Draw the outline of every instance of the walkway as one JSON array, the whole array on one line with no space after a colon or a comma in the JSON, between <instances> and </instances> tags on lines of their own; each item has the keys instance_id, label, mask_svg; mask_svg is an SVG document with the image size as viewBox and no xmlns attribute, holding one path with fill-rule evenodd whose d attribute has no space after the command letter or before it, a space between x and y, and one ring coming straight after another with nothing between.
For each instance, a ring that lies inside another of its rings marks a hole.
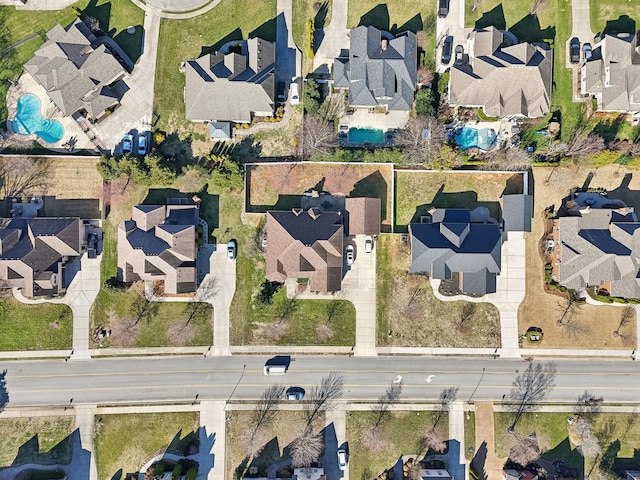
<instances>
[{"instance_id":1,"label":"walkway","mask_svg":"<svg viewBox=\"0 0 640 480\"><path fill-rule=\"evenodd\" d=\"M226 402L220 401L204 401L200 403L200 445L199 456L200 472L208 472L207 480L225 480L225 466L226 424L225 426L226 415L225 410L226 406Z\"/></svg>"},{"instance_id":2,"label":"walkway","mask_svg":"<svg viewBox=\"0 0 640 480\"><path fill-rule=\"evenodd\" d=\"M346 426L346 403L340 402L336 407L325 412L325 450L323 463L325 470L326 478L331 479L349 480L349 470L348 468L340 472L337 459L337 450L341 448L346 448L347 437Z\"/></svg>"},{"instance_id":3,"label":"walkway","mask_svg":"<svg viewBox=\"0 0 640 480\"><path fill-rule=\"evenodd\" d=\"M506 460L498 458L495 453L494 424L494 411L492 402L477 402L475 405L476 409L475 414L475 421L476 425L475 429L476 455L472 462L479 478L485 478L488 480L502 480L502 468Z\"/></svg>"},{"instance_id":4,"label":"walkway","mask_svg":"<svg viewBox=\"0 0 640 480\"><path fill-rule=\"evenodd\" d=\"M80 405L74 408L76 412L76 422L75 424L76 432L79 432L78 438L74 438L74 450L72 464L70 469L67 473L69 478L86 478L86 472L89 471L89 480L98 480L93 444L94 438L94 413L95 405Z\"/></svg>"},{"instance_id":5,"label":"walkway","mask_svg":"<svg viewBox=\"0 0 640 480\"><path fill-rule=\"evenodd\" d=\"M348 49L350 44L349 35L347 28L348 0L341 0L332 2L332 15L328 25L327 25L320 31L316 32L316 41L319 45L313 59L313 66L314 72L325 74L331 74L334 59L339 56L342 49Z\"/></svg>"},{"instance_id":6,"label":"walkway","mask_svg":"<svg viewBox=\"0 0 640 480\"><path fill-rule=\"evenodd\" d=\"M464 401L456 401L451 404L449 412L449 450L446 455L447 459L447 465L449 474L455 479L466 479L466 473L465 440L464 417Z\"/></svg>"}]
</instances>

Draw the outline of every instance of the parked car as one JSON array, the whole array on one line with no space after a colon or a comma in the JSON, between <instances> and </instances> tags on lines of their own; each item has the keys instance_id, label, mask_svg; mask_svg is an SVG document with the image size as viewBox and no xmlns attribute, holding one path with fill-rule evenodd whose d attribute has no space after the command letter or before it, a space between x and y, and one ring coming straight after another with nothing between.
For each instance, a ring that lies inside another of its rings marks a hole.
<instances>
[{"instance_id":1,"label":"parked car","mask_svg":"<svg viewBox=\"0 0 640 480\"><path fill-rule=\"evenodd\" d=\"M132 135L128 134L123 137L122 146L123 155L124 154L131 153L133 149L133 139Z\"/></svg>"},{"instance_id":2,"label":"parked car","mask_svg":"<svg viewBox=\"0 0 640 480\"><path fill-rule=\"evenodd\" d=\"M283 82L278 82L277 87L277 98L280 103L284 103L286 99L285 87L285 83Z\"/></svg>"},{"instance_id":3,"label":"parked car","mask_svg":"<svg viewBox=\"0 0 640 480\"><path fill-rule=\"evenodd\" d=\"M459 66L463 64L464 50L462 46L463 45L457 45L455 48L455 56L454 65Z\"/></svg>"},{"instance_id":4,"label":"parked car","mask_svg":"<svg viewBox=\"0 0 640 480\"><path fill-rule=\"evenodd\" d=\"M580 43L579 38L575 37L571 39L570 44L570 62L574 64L579 63L580 59Z\"/></svg>"},{"instance_id":5,"label":"parked car","mask_svg":"<svg viewBox=\"0 0 640 480\"><path fill-rule=\"evenodd\" d=\"M298 105L300 102L299 91L299 87L297 82L293 79L290 85L289 98L291 105Z\"/></svg>"},{"instance_id":6,"label":"parked car","mask_svg":"<svg viewBox=\"0 0 640 480\"><path fill-rule=\"evenodd\" d=\"M366 236L365 239L365 253L371 253L373 250L373 238L370 236Z\"/></svg>"},{"instance_id":7,"label":"parked car","mask_svg":"<svg viewBox=\"0 0 640 480\"><path fill-rule=\"evenodd\" d=\"M345 253L346 261L347 265L350 266L353 264L355 256L355 249L353 245L349 244L348 244L345 249Z\"/></svg>"},{"instance_id":8,"label":"parked car","mask_svg":"<svg viewBox=\"0 0 640 480\"><path fill-rule=\"evenodd\" d=\"M148 146L147 137L143 134L139 136L138 143L138 154L141 155L146 155Z\"/></svg>"},{"instance_id":9,"label":"parked car","mask_svg":"<svg viewBox=\"0 0 640 480\"><path fill-rule=\"evenodd\" d=\"M443 18L447 16L449 12L449 4L450 0L439 0L438 15L438 17Z\"/></svg>"},{"instance_id":10,"label":"parked car","mask_svg":"<svg viewBox=\"0 0 640 480\"><path fill-rule=\"evenodd\" d=\"M298 401L303 400L305 395L305 390L301 387L297 387L293 386L295 387L290 387L286 392L286 396L287 400Z\"/></svg>"},{"instance_id":11,"label":"parked car","mask_svg":"<svg viewBox=\"0 0 640 480\"><path fill-rule=\"evenodd\" d=\"M453 36L447 36L444 41L442 49L441 62L443 64L449 64L451 57L453 45Z\"/></svg>"},{"instance_id":12,"label":"parked car","mask_svg":"<svg viewBox=\"0 0 640 480\"><path fill-rule=\"evenodd\" d=\"M592 51L590 43L584 43L583 46L583 52L584 60L585 62L591 60L592 55Z\"/></svg>"},{"instance_id":13,"label":"parked car","mask_svg":"<svg viewBox=\"0 0 640 480\"><path fill-rule=\"evenodd\" d=\"M347 455L345 450L340 448L337 452L339 469L343 471L346 469L347 461Z\"/></svg>"},{"instance_id":14,"label":"parked car","mask_svg":"<svg viewBox=\"0 0 640 480\"><path fill-rule=\"evenodd\" d=\"M232 240L228 242L227 247L227 256L229 260L235 260L237 255L237 242L234 240Z\"/></svg>"}]
</instances>

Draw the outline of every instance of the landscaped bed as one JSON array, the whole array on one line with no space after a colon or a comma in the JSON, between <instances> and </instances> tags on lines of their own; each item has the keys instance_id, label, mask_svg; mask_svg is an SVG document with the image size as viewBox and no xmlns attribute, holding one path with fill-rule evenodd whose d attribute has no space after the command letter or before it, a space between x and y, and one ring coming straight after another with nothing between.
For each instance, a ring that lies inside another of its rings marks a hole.
<instances>
[{"instance_id":1,"label":"landscaped bed","mask_svg":"<svg viewBox=\"0 0 640 480\"><path fill-rule=\"evenodd\" d=\"M167 449L167 452L179 455L197 454L199 446L198 430L199 426L197 413L187 412L171 412L159 414L130 414L106 415L96 414L95 419L95 429L94 448L98 479L112 479L120 471L123 477L129 473L138 472L144 462L150 460L151 455L161 453L160 449Z\"/></svg>"},{"instance_id":2,"label":"landscaped bed","mask_svg":"<svg viewBox=\"0 0 640 480\"><path fill-rule=\"evenodd\" d=\"M467 347L477 347L492 348L500 346L500 322L498 309L489 303L474 303L461 301L451 302L442 302L435 297L426 276L406 273L410 262L409 244L402 241L400 235L380 235L377 244L377 346Z\"/></svg>"},{"instance_id":3,"label":"landscaped bed","mask_svg":"<svg viewBox=\"0 0 640 480\"><path fill-rule=\"evenodd\" d=\"M72 336L73 322L71 309L65 305L48 303L32 305L22 304L12 298L5 298L5 310L0 309L0 332L0 351L43 350L64 350L72 348Z\"/></svg>"}]
</instances>

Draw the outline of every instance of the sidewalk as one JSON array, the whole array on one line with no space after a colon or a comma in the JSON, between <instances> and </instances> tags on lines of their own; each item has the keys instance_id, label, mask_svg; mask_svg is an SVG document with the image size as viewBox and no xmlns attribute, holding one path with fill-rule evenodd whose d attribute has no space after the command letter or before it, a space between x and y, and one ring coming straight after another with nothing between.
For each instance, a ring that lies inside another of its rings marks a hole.
<instances>
[{"instance_id":1,"label":"sidewalk","mask_svg":"<svg viewBox=\"0 0 640 480\"><path fill-rule=\"evenodd\" d=\"M475 414L476 429L475 433L476 441L476 455L472 462L475 469L478 473L479 478L485 478L488 480L502 480L502 469L506 459L501 459L496 456L495 451L494 426L494 411L492 402L477 402Z\"/></svg>"},{"instance_id":2,"label":"sidewalk","mask_svg":"<svg viewBox=\"0 0 640 480\"><path fill-rule=\"evenodd\" d=\"M227 403L223 401L203 401L200 405L200 443L199 460L201 472L208 472L207 480L225 480L225 473L226 417L225 408ZM199 474L199 479L202 478Z\"/></svg>"},{"instance_id":3,"label":"sidewalk","mask_svg":"<svg viewBox=\"0 0 640 480\"><path fill-rule=\"evenodd\" d=\"M449 451L447 454L448 473L455 479L466 479L467 464L465 454L465 440L464 417L464 401L456 401L452 403L449 412Z\"/></svg>"}]
</instances>

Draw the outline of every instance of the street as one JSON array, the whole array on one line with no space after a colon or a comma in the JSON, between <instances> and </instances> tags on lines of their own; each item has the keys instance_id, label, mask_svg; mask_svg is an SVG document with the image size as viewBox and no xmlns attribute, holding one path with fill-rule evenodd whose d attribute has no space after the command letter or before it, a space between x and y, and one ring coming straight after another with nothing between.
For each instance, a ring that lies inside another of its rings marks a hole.
<instances>
[{"instance_id":1,"label":"street","mask_svg":"<svg viewBox=\"0 0 640 480\"><path fill-rule=\"evenodd\" d=\"M463 357L428 358L424 357L381 357L367 358L336 356L312 357L292 357L288 374L280 376L263 376L263 366L268 357L249 356L209 357L114 358L71 362L55 361L1 362L0 371L6 370L6 382L10 407L75 405L84 403L99 404L179 402L192 400L198 395L199 400L256 400L266 386L277 383L299 386L308 389L319 382L328 372L337 371L344 375L344 401L371 401L377 399L389 384L401 375L404 386L402 401L436 401L441 391L448 386L459 386L458 400L466 401L473 395L472 400L487 400L500 401L509 391L516 374L527 368L528 363L521 360ZM637 379L639 365L629 360L608 361L560 360L555 361L557 370L556 385L548 397L548 402L571 403L586 390L604 398L606 402L637 403L640 398L640 384Z\"/></svg>"}]
</instances>

